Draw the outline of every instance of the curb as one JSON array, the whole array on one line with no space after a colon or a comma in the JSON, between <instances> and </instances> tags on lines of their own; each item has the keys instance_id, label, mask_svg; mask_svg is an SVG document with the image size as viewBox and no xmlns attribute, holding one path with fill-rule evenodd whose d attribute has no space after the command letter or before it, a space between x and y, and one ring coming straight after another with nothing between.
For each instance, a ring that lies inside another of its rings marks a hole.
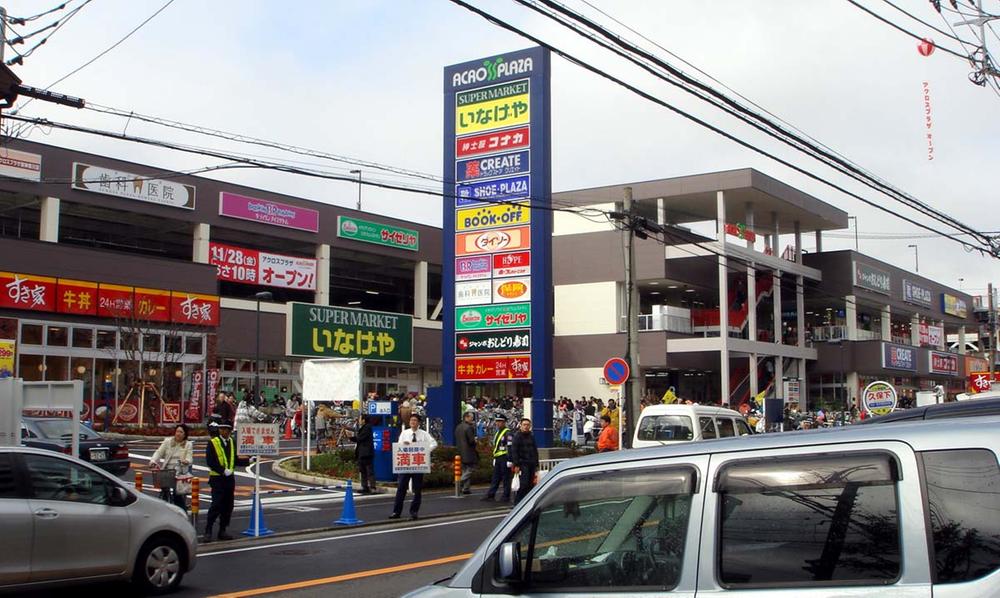
<instances>
[{"instance_id":1,"label":"curb","mask_svg":"<svg viewBox=\"0 0 1000 598\"><path fill-rule=\"evenodd\" d=\"M346 480L332 477L309 474L304 474L292 471L284 467L284 463L291 460L297 460L301 457L293 455L276 460L272 465L272 470L279 476L290 480L309 484L315 486L332 486L339 485L346 486Z\"/></svg>"},{"instance_id":2,"label":"curb","mask_svg":"<svg viewBox=\"0 0 1000 598\"><path fill-rule=\"evenodd\" d=\"M214 552L256 545L267 547L271 542L259 543L260 540L286 539L297 536L315 535L338 531L343 532L349 532L353 530L379 528L403 528L419 526L429 521L435 521L466 517L472 515L495 515L509 513L513 507L502 507L500 508L458 511L434 515L422 516L417 521L401 519L397 521L390 521L379 519L349 526L330 526L283 532L278 532L258 538L251 537L205 543L198 540L197 551L199 555L205 552Z\"/></svg>"}]
</instances>

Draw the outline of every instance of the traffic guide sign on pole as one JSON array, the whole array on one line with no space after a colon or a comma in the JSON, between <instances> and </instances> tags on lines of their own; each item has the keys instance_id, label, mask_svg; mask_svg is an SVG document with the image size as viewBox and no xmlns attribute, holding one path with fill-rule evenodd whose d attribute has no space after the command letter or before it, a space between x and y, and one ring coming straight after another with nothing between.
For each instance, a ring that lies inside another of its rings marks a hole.
<instances>
[{"instance_id":1,"label":"traffic guide sign on pole","mask_svg":"<svg viewBox=\"0 0 1000 598\"><path fill-rule=\"evenodd\" d=\"M630 370L628 363L624 360L620 358L611 358L605 363L603 371L605 380L611 385L618 385L622 384L629 378Z\"/></svg>"}]
</instances>

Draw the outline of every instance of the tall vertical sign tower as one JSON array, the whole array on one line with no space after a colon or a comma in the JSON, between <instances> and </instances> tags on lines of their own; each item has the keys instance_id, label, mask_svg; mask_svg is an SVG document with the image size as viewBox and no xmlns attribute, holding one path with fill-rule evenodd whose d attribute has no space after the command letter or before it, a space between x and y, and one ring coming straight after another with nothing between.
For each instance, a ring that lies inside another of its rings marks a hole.
<instances>
[{"instance_id":1,"label":"tall vertical sign tower","mask_svg":"<svg viewBox=\"0 0 1000 598\"><path fill-rule=\"evenodd\" d=\"M550 158L550 55L544 48L533 48L450 66L444 69L444 225L442 373L445 394L458 408L462 383L531 381L533 432L540 447L551 446L554 380L551 342L553 309L551 243L552 224Z\"/></svg>"}]
</instances>

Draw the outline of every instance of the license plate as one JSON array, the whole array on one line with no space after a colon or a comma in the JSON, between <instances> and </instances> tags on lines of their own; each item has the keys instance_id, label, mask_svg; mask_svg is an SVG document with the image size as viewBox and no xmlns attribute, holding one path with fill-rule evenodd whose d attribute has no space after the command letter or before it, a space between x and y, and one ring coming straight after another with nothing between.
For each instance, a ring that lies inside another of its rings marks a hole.
<instances>
[{"instance_id":1,"label":"license plate","mask_svg":"<svg viewBox=\"0 0 1000 598\"><path fill-rule=\"evenodd\" d=\"M90 452L90 456L92 461L105 461L108 457L108 453L106 449L92 449Z\"/></svg>"}]
</instances>

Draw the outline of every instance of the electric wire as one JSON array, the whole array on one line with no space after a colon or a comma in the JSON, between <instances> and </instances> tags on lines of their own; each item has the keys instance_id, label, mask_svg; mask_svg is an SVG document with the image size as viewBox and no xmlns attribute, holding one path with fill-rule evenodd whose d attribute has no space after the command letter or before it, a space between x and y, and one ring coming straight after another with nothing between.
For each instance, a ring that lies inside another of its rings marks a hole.
<instances>
[{"instance_id":1,"label":"electric wire","mask_svg":"<svg viewBox=\"0 0 1000 598\"><path fill-rule=\"evenodd\" d=\"M480 16L490 22L548 49L569 62L621 86L646 100L661 106L743 147L773 160L791 169L877 209L931 232L935 232L972 250L988 253L995 258L1000 254L1000 247L985 247L966 242L950 234L939 231L926 224L920 222L852 192L805 169L751 144L693 115L630 84L619 78L591 65L579 58L462 0L449 0Z\"/></svg>"},{"instance_id":2,"label":"electric wire","mask_svg":"<svg viewBox=\"0 0 1000 598\"><path fill-rule=\"evenodd\" d=\"M53 8L29 17L14 17L8 14L7 19L8 23L15 25L22 25L63 9L73 1L72 1L62 3Z\"/></svg>"},{"instance_id":3,"label":"electric wire","mask_svg":"<svg viewBox=\"0 0 1000 598\"><path fill-rule=\"evenodd\" d=\"M64 17L45 27L41 30L53 29L48 35L35 44L32 48L13 59L6 62L7 66L23 63L23 59L28 57L43 45L85 7L93 0L82 0L84 2L71 11ZM35 34L29 34L29 37Z\"/></svg>"},{"instance_id":4,"label":"electric wire","mask_svg":"<svg viewBox=\"0 0 1000 598\"><path fill-rule=\"evenodd\" d=\"M945 36L960 42L963 46L970 43L958 36L954 30L950 33L949 33L918 17L889 0L883 0L884 3L887 4L896 10L927 27Z\"/></svg>"},{"instance_id":5,"label":"electric wire","mask_svg":"<svg viewBox=\"0 0 1000 598\"><path fill-rule=\"evenodd\" d=\"M849 3L880 21L901 32L919 41L923 41L923 37L906 29L901 26L853 0L845 0ZM936 48L964 60L971 60L969 56L962 54L944 46L936 44Z\"/></svg>"}]
</instances>

